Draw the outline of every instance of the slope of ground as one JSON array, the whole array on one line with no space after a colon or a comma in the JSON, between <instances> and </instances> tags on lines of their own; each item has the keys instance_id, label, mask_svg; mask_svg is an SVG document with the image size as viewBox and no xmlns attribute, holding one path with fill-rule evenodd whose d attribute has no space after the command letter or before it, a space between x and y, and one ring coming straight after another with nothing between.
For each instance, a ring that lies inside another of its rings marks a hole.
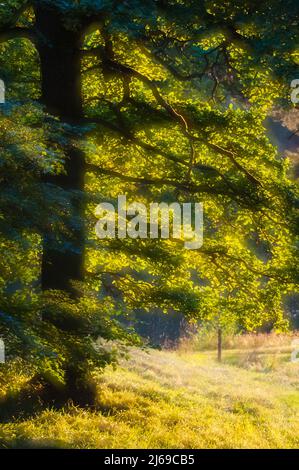
<instances>
[{"instance_id":1,"label":"slope of ground","mask_svg":"<svg viewBox=\"0 0 299 470\"><path fill-rule=\"evenodd\" d=\"M290 350L250 352L242 351L226 351L221 366L214 361L215 352L188 353L150 350L146 351L132 350L129 361L123 362L117 370L108 369L98 380L98 407L93 411L80 410L70 405L62 411L49 409L29 419L17 419L0 425L0 447L64 447L87 448L299 448L299 364L290 362Z\"/></svg>"}]
</instances>

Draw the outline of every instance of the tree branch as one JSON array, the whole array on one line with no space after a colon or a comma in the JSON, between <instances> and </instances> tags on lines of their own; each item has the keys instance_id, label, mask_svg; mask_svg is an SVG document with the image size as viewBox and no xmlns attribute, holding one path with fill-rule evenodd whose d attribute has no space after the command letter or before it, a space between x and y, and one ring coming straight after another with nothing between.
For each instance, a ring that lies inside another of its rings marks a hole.
<instances>
[{"instance_id":1,"label":"tree branch","mask_svg":"<svg viewBox=\"0 0 299 470\"><path fill-rule=\"evenodd\" d=\"M31 40L30 41L35 44L37 41L37 37L35 31L32 29L25 28L21 27L12 27L14 28L9 28L0 32L0 43L3 42L19 38Z\"/></svg>"},{"instance_id":2,"label":"tree branch","mask_svg":"<svg viewBox=\"0 0 299 470\"><path fill-rule=\"evenodd\" d=\"M111 169L106 169L93 164L86 164L87 171L89 171L110 176L121 179L123 181L146 185L150 185L159 186L169 185L181 190L192 193L192 194L204 192L204 193L217 194L228 194L220 188L214 188L207 185L197 185L192 183L184 182L180 182L173 180L161 178L162 179L154 178L143 178L130 176L119 173Z\"/></svg>"}]
</instances>

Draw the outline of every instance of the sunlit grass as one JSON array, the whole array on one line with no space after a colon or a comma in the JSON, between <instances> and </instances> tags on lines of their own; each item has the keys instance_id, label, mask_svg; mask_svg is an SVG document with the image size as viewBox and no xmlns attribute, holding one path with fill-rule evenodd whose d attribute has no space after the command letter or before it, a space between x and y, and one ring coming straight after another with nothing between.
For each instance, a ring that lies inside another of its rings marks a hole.
<instances>
[{"instance_id":1,"label":"sunlit grass","mask_svg":"<svg viewBox=\"0 0 299 470\"><path fill-rule=\"evenodd\" d=\"M193 353L156 351L148 353L137 349L132 351L130 360L124 363L115 371L109 368L98 380L98 402L94 411L78 409L70 405L62 411L47 410L31 418L2 424L0 428L0 442L2 447L64 447L87 448L295 448L299 446L299 364L291 363L289 353L276 351L261 355L260 359L248 356L244 363L244 350L231 350L224 353L223 365L214 361L215 351Z\"/></svg>"}]
</instances>

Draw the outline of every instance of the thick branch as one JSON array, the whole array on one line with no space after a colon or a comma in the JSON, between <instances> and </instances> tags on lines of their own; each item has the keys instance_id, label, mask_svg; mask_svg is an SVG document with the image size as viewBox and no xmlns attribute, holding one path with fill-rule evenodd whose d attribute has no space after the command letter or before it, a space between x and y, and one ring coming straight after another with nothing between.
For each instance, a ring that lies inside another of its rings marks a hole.
<instances>
[{"instance_id":1,"label":"thick branch","mask_svg":"<svg viewBox=\"0 0 299 470\"><path fill-rule=\"evenodd\" d=\"M37 41L37 38L34 30L32 29L25 28L19 27L12 27L14 28L9 28L0 32L0 43L3 42L10 40L16 39L18 38L27 39L34 43L38 42Z\"/></svg>"}]
</instances>

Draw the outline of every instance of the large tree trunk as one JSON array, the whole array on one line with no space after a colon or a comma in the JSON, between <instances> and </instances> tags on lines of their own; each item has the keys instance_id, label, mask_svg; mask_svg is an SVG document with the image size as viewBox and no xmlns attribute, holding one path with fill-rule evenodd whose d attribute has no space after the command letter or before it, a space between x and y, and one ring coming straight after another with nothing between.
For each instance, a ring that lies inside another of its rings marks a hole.
<instances>
[{"instance_id":1,"label":"large tree trunk","mask_svg":"<svg viewBox=\"0 0 299 470\"><path fill-rule=\"evenodd\" d=\"M41 69L42 91L42 101L46 106L49 112L56 115L66 122L76 122L82 115L81 83L80 76L80 55L79 51L81 39L80 34L66 30L62 23L62 19L54 10L36 6L36 26L40 35L39 50ZM57 250L51 242L51 234L46 236L44 242L42 268L42 289L58 289L66 291L72 295L76 292L71 286L71 280L82 281L84 276L83 263L84 229L83 224L72 229L69 240L64 245L63 250ZM68 190L83 190L84 182L84 157L80 151L70 146L67 150L66 175L48 178L48 181ZM79 203L73 201L70 218L82 210Z\"/></svg>"},{"instance_id":2,"label":"large tree trunk","mask_svg":"<svg viewBox=\"0 0 299 470\"><path fill-rule=\"evenodd\" d=\"M80 75L80 52L81 38L79 33L67 30L63 24L63 19L60 14L50 7L36 6L35 10L36 18L36 27L39 37L38 51L40 57L42 88L42 102L50 113L59 117L62 121L70 123L77 123L82 116L81 82ZM78 199L70 197L70 212L66 219L66 225L72 228L66 239L65 234L54 232L45 234L43 246L42 271L42 290L52 289L66 291L72 298L76 298L79 294L71 281L83 281L84 277L84 209L82 203ZM84 191L84 157L81 151L70 145L66 149L66 175L48 177L47 181L67 190L71 195L71 190ZM85 384L80 371L80 363L77 368L75 359L65 372L66 386L63 396L74 401L78 404L89 404L93 402L94 392ZM53 244L53 236L64 241L61 249ZM76 224L73 223L76 216Z\"/></svg>"}]
</instances>

